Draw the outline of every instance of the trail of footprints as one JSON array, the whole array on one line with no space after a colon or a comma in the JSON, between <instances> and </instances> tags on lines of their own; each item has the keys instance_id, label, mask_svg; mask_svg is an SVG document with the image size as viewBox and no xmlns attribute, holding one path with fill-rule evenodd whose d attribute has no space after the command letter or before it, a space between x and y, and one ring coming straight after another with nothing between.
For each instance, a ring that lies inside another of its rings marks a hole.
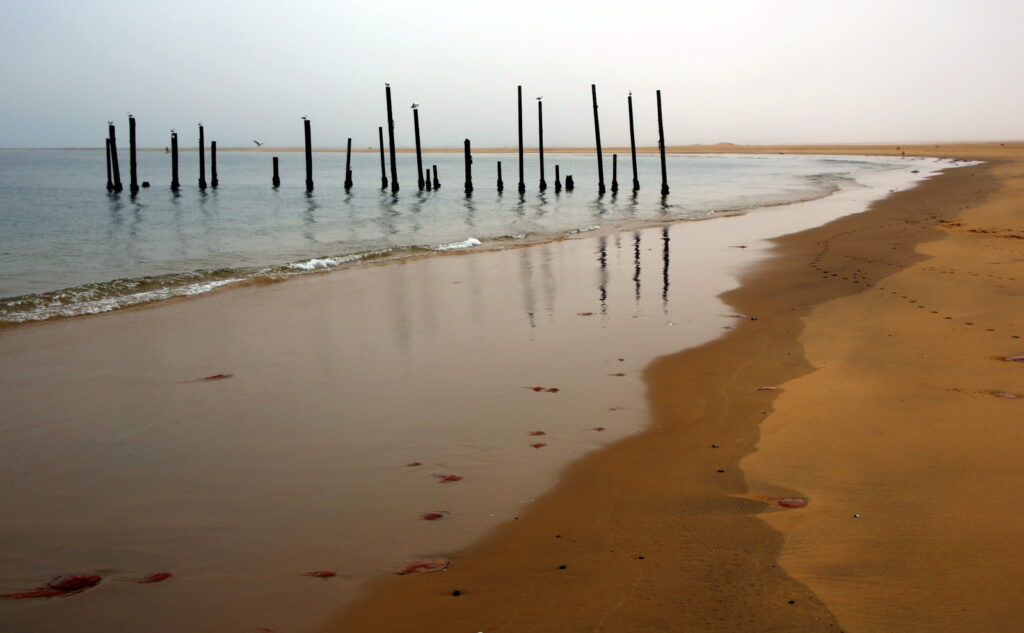
<instances>
[{"instance_id":1,"label":"trail of footprints","mask_svg":"<svg viewBox=\"0 0 1024 633\"><path fill-rule=\"evenodd\" d=\"M848 281L853 284L862 284L868 287L887 275L883 274L869 276L864 270L858 268L851 271L846 269L834 270L834 266L826 267L824 261L827 256L862 262L867 266L880 266L890 269L901 269L913 261L912 257L906 262L897 262L833 252L833 243L839 239L862 231L895 228L923 228L933 222L944 228L958 228L963 226L960 222L939 220L938 216L931 215L923 219L901 219L868 229L858 229L841 232L822 242L821 248L808 265L825 279ZM940 310L920 303L918 299L908 295L897 289L876 285L875 289L905 301L916 309L925 310L943 320L954 321L959 325L974 327L976 323L944 314ZM951 268L941 268L934 266L926 266L922 269L939 274L965 274L978 278L986 277L998 281L1018 281L1017 277L970 271L961 271ZM1012 237L1016 239L1024 239L1024 234L1016 233L1009 229L967 229L968 232L1001 237ZM984 331L994 333L1017 327L1014 323L1008 328L983 327ZM997 248L1011 253L1019 258L1023 255L1022 249ZM1012 330L1008 336L1013 339L1020 339L1022 335ZM899 242L892 242L890 248L893 252L899 248ZM997 284L996 287L1007 288L1005 284Z\"/></svg>"}]
</instances>

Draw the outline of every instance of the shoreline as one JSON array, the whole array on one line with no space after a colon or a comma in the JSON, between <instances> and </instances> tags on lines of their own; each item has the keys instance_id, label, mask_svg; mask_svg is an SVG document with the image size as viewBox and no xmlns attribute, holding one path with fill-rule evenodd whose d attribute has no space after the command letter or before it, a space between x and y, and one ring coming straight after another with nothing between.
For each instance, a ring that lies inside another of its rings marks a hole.
<instances>
[{"instance_id":1,"label":"shoreline","mask_svg":"<svg viewBox=\"0 0 1024 633\"><path fill-rule=\"evenodd\" d=\"M972 575L972 585L953 581L961 565L981 571L1009 552L984 542L939 563L930 558L941 538L915 548L916 565L899 565L902 576L883 571L922 524L895 503L884 504L885 518L838 546L829 545L839 524L848 532L855 513L836 512L835 487L821 486L836 459L847 465L859 458L871 461L871 435L844 427L845 444L830 445L828 428L843 417L827 403L845 376L829 376L828 390L789 389L790 381L811 380L822 373L819 359L805 357L808 330L817 346L827 348L837 311L818 316L825 306L877 294L895 272L922 267L918 246L950 238L946 222L979 204L978 191L996 191L1021 172L1021 158L991 145L948 157L988 160L989 164L952 170L872 205L871 210L776 240L777 256L744 276L742 286L721 296L730 306L759 318L704 346L663 357L645 369L653 420L649 429L570 466L559 485L521 518L460 555L460 564L445 573L375 583L326 630L438 631L438 624L482 630L645 631L685 627L703 631L772 630L801 631L842 630L885 631L926 625L929 630L980 630L1008 629L1017 614L1000 600L1019 584L1020 557L1002 561L995 581ZM969 503L944 550L969 543L973 513L1004 515L1015 497L997 472L982 501ZM920 487L920 470L908 469L901 480L871 481L859 498L894 494L906 504ZM955 425L928 445L944 457L962 447ZM989 352L1020 353L1019 334L1003 334ZM785 497L810 498L806 508L784 509L758 498ZM904 409L901 414L927 426L909 431L908 452L929 426ZM887 374L895 382L912 371L907 358ZM871 357L877 344L860 339L856 354ZM991 398L987 405L1013 411L1014 401ZM841 475L831 477L844 492L857 482ZM809 397L814 425L800 431ZM811 470L790 462L795 454L816 464ZM867 323L892 305L873 305ZM860 406L856 419L871 419L871 407ZM993 443L1017 439L1011 429ZM844 319L844 333L861 324ZM787 415L776 423L775 410L784 407ZM990 373L1001 368L986 356ZM758 391L761 386L780 387L780 391ZM877 542L893 542L878 553ZM891 587L916 588L912 594Z\"/></svg>"}]
</instances>

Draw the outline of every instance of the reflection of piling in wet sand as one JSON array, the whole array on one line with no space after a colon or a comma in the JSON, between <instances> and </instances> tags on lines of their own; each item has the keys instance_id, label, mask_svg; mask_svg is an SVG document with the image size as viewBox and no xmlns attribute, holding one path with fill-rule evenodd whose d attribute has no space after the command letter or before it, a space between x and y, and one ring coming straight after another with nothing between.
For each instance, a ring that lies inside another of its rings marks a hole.
<instances>
[{"instance_id":1,"label":"reflection of piling in wet sand","mask_svg":"<svg viewBox=\"0 0 1024 633\"><path fill-rule=\"evenodd\" d=\"M472 176L472 171L471 166L472 162L470 140L465 138L464 145L465 179L465 193L469 195L473 192Z\"/></svg>"}]
</instances>

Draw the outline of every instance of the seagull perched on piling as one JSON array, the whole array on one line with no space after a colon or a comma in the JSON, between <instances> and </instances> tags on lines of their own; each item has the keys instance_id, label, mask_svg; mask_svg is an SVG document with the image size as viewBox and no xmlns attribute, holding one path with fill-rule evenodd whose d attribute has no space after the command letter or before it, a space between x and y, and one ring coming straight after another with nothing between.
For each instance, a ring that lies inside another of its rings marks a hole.
<instances>
[{"instance_id":1,"label":"seagull perched on piling","mask_svg":"<svg viewBox=\"0 0 1024 633\"><path fill-rule=\"evenodd\" d=\"M304 115L302 116L301 117L302 120L307 120L307 116Z\"/></svg>"},{"instance_id":2,"label":"seagull perched on piling","mask_svg":"<svg viewBox=\"0 0 1024 633\"><path fill-rule=\"evenodd\" d=\"M412 109L417 109L419 106L419 104L417 103L412 103L411 106Z\"/></svg>"}]
</instances>

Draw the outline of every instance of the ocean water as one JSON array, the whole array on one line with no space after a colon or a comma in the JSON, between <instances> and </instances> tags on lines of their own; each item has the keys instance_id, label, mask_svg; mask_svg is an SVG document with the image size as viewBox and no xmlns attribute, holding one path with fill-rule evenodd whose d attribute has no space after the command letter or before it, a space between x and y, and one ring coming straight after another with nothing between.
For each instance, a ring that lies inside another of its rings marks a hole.
<instances>
[{"instance_id":1,"label":"ocean water","mask_svg":"<svg viewBox=\"0 0 1024 633\"><path fill-rule=\"evenodd\" d=\"M281 278L366 262L456 248L480 248L510 240L543 240L597 228L612 229L669 221L705 219L717 213L822 197L866 172L908 168L908 160L895 158L774 155L669 155L668 160L669 197L660 196L660 168L658 155L638 155L640 192L632 194L629 155L619 156L619 193L597 196L597 164L593 154L546 154L547 193L538 193L539 165L536 154L525 157L527 194L517 194L517 155L476 153L473 167L474 195L465 196L463 154L425 153L424 165L437 167L441 189L417 192L415 154L398 154L400 192L381 191L379 154L362 152L352 156L354 188L344 191L344 153L314 154L314 192L306 193L303 153L280 153L282 186L272 189L270 153L219 152L217 189L198 190L198 154L184 151L180 157L181 191L170 192L170 156L162 152L139 152L139 180L152 183L135 196L128 194L128 152L119 152L124 193L107 193L103 151L0 151L0 321L19 322L102 312L124 306L203 292L256 277ZM575 191L554 193L555 166L575 179ZM496 192L497 162L502 162L505 193ZM612 155L604 155L606 183L611 184Z\"/></svg>"}]
</instances>

